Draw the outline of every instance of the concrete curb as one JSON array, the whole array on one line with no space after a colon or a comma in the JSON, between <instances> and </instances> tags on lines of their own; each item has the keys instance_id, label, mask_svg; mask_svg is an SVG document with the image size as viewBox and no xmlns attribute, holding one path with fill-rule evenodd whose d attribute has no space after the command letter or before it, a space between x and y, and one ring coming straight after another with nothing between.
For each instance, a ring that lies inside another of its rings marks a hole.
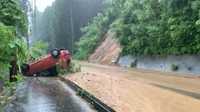
<instances>
[{"instance_id":1,"label":"concrete curb","mask_svg":"<svg viewBox=\"0 0 200 112\"><path fill-rule=\"evenodd\" d=\"M59 76L60 80L64 82L68 85L75 91L76 91L76 93L92 105L93 105L95 109L99 112L116 112L115 110L105 104L97 98L96 97L92 95L88 92L80 87L78 85L67 79L64 79L66 78L60 76L60 78Z\"/></svg>"}]
</instances>

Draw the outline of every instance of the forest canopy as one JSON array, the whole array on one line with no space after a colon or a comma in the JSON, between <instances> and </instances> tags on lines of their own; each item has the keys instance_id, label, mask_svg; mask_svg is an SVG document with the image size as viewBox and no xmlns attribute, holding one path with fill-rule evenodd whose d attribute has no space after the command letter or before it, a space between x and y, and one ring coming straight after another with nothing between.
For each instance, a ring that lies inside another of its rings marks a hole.
<instances>
[{"instance_id":1,"label":"forest canopy","mask_svg":"<svg viewBox=\"0 0 200 112\"><path fill-rule=\"evenodd\" d=\"M34 41L41 40L45 41L49 43L49 49L60 48L65 48L70 50L71 52L74 51L74 42L79 40L82 34L81 30L80 29L88 23L92 18L93 17L97 15L97 12L100 12L103 7L102 2L102 0L56 0L52 5L52 6L47 7L44 12L41 12L37 11L33 22L34 26L33 37Z\"/></svg>"},{"instance_id":2,"label":"forest canopy","mask_svg":"<svg viewBox=\"0 0 200 112\"><path fill-rule=\"evenodd\" d=\"M93 19L93 21L89 25L84 28L84 34L80 41L76 44L78 45L77 55L80 59L84 59L88 57L88 53L92 53L97 45L99 40L100 42L103 34L109 29L117 33L117 37L119 40L123 48L123 55L172 55L195 54L200 54L200 0L112 0L112 2L107 2L107 8L103 12Z\"/></svg>"}]
</instances>

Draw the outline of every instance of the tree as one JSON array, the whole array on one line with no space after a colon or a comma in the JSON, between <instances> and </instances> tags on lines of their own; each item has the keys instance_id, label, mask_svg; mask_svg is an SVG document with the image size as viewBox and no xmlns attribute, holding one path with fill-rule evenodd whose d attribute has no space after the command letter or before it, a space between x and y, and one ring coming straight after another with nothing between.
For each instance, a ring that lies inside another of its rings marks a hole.
<instances>
[{"instance_id":1,"label":"tree","mask_svg":"<svg viewBox=\"0 0 200 112\"><path fill-rule=\"evenodd\" d=\"M102 0L57 0L51 5L53 6L46 8L47 9L43 12L37 12L37 28L35 29L39 30L36 33L35 40L39 40L40 39L49 42L49 45L50 49L57 48L66 48L70 50L72 53L74 46L74 42L78 41L82 35L81 28L82 27L88 24L89 21L93 18L91 17L96 16L97 12L101 11L103 5L102 4Z\"/></svg>"},{"instance_id":2,"label":"tree","mask_svg":"<svg viewBox=\"0 0 200 112\"><path fill-rule=\"evenodd\" d=\"M13 0L1 0L0 3L0 51L1 49L0 58L0 66L1 68L0 73L5 72L10 66L10 62L14 60L16 61L16 64L20 65L26 58L26 44L25 44L23 36L25 36L27 33L27 24L26 15L19 5L19 1ZM0 77L4 77L2 75L2 73ZM16 59L17 57L17 61Z\"/></svg>"},{"instance_id":3,"label":"tree","mask_svg":"<svg viewBox=\"0 0 200 112\"><path fill-rule=\"evenodd\" d=\"M171 55L194 54L200 54L200 28L199 30L200 24L200 0L112 0L112 3L108 4L111 8L106 8L102 15L102 18L106 18L110 21L108 25L102 25L107 28L109 25L111 29L117 33L117 37L123 47L123 54L126 55L140 55L138 56L145 55ZM104 32L104 29L100 28L92 33L88 30L84 32L87 38L81 39L78 45L79 49L78 52L83 51L87 51L88 48L84 49L82 44L87 40L96 40L94 34L98 34L100 32ZM95 21L95 17L93 23L94 24L90 24L85 28L91 27L95 24L101 23L105 20L101 19L99 21ZM92 49L91 51L86 53L92 53ZM101 41L99 38L97 42ZM85 55L89 57L89 54Z\"/></svg>"}]
</instances>

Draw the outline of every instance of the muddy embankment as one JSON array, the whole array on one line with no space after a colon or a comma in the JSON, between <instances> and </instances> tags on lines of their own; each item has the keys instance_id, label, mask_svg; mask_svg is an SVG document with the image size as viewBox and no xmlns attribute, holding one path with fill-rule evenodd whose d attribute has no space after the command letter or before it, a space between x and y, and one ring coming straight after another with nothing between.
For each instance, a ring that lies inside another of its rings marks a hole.
<instances>
[{"instance_id":1,"label":"muddy embankment","mask_svg":"<svg viewBox=\"0 0 200 112\"><path fill-rule=\"evenodd\" d=\"M107 64L112 65L110 64L116 63L120 55L121 49L120 45L115 37L116 37L115 33L114 33L110 31L107 33L106 33L105 37L102 38L106 38L105 39L95 51L89 58L89 61L93 63Z\"/></svg>"},{"instance_id":2,"label":"muddy embankment","mask_svg":"<svg viewBox=\"0 0 200 112\"><path fill-rule=\"evenodd\" d=\"M190 74L188 75L195 75L200 76L200 56L196 55L192 55L172 56L142 56L136 57L128 55L126 56L120 56L120 55L122 48L116 37L116 34L110 31L108 31L104 37L105 39L95 51L89 58L89 61L93 63L97 63L110 65L117 64L123 67L132 67L140 69L144 69L168 72L188 73Z\"/></svg>"}]
</instances>

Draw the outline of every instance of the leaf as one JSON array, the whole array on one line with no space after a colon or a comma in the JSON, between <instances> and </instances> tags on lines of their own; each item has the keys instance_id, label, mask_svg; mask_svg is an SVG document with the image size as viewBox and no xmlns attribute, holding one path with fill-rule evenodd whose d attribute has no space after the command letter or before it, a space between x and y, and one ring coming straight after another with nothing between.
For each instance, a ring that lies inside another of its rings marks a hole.
<instances>
[{"instance_id":1,"label":"leaf","mask_svg":"<svg viewBox=\"0 0 200 112\"><path fill-rule=\"evenodd\" d=\"M200 25L200 19L195 22L196 25Z\"/></svg>"},{"instance_id":2,"label":"leaf","mask_svg":"<svg viewBox=\"0 0 200 112\"><path fill-rule=\"evenodd\" d=\"M11 49L15 48L15 44L11 43L7 45L11 48L9 49Z\"/></svg>"}]
</instances>

